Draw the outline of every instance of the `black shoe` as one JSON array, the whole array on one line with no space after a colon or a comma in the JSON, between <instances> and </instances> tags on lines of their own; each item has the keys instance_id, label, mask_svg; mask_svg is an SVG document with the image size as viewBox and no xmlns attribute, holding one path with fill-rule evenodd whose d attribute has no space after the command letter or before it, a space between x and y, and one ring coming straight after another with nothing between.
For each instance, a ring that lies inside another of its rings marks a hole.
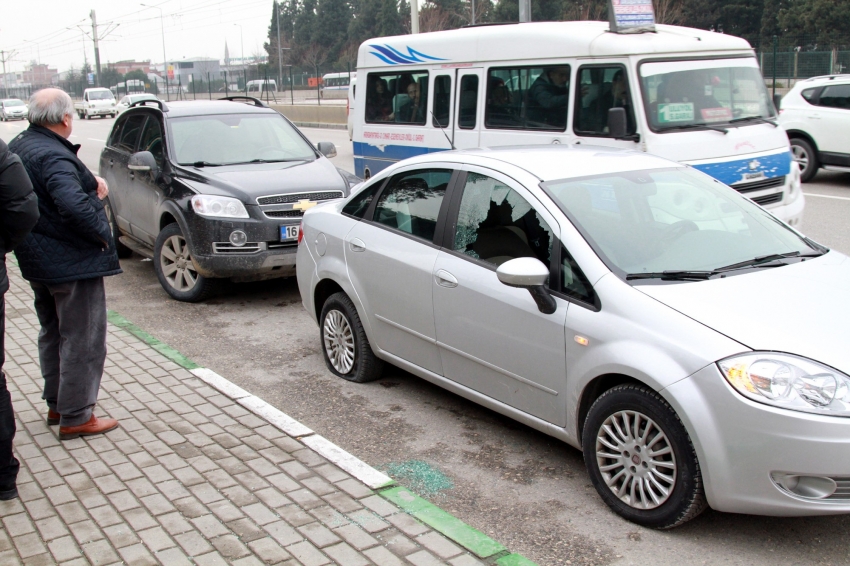
<instances>
[{"instance_id":1,"label":"black shoe","mask_svg":"<svg viewBox=\"0 0 850 566\"><path fill-rule=\"evenodd\" d=\"M18 492L17 487L13 485L11 489L0 489L0 501L12 500L18 498Z\"/></svg>"}]
</instances>

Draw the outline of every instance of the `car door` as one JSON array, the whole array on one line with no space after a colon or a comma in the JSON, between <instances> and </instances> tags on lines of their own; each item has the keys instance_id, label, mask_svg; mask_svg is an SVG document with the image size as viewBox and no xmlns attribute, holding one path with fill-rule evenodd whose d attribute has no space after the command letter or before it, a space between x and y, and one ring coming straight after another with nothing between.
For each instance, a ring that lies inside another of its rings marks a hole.
<instances>
[{"instance_id":1,"label":"car door","mask_svg":"<svg viewBox=\"0 0 850 566\"><path fill-rule=\"evenodd\" d=\"M129 157L135 150L138 143L146 116L140 114L124 115L116 122L101 160L101 171L108 184L110 191L109 199L113 206L116 220L121 231L127 233L132 233L131 222L134 214L131 200L132 192L130 173L128 166Z\"/></svg>"},{"instance_id":2,"label":"car door","mask_svg":"<svg viewBox=\"0 0 850 566\"><path fill-rule=\"evenodd\" d=\"M129 198L133 212L131 225L134 236L153 247L158 233L157 211L164 196L165 187L161 175L147 172L129 171L130 183L130 189ZM142 129L137 151L149 151L154 157L158 168L161 172L164 164L165 144L162 127L159 117L151 113L147 113L148 117Z\"/></svg>"},{"instance_id":3,"label":"car door","mask_svg":"<svg viewBox=\"0 0 850 566\"><path fill-rule=\"evenodd\" d=\"M462 191L453 201L447 221L447 233L433 269L433 294L437 339L445 377L490 397L559 426L566 423L566 380L564 327L569 302L556 296L557 310L552 314L542 314L527 290L506 286L497 279L496 268L504 262L519 257L534 257L551 266L552 248L558 237L558 226L554 219L526 189L510 178L494 171L471 167L458 184Z\"/></svg>"},{"instance_id":4,"label":"car door","mask_svg":"<svg viewBox=\"0 0 850 566\"><path fill-rule=\"evenodd\" d=\"M469 69L459 69L457 80L458 89L457 102L457 111L454 126L453 138L455 147L463 148L480 147L480 130L481 126L479 114L480 102L482 95L483 70L479 67Z\"/></svg>"},{"instance_id":5,"label":"car door","mask_svg":"<svg viewBox=\"0 0 850 566\"><path fill-rule=\"evenodd\" d=\"M429 168L417 168L398 173L391 178L376 199L364 221L358 223L345 238L345 254L350 280L362 305L372 331L371 339L380 349L442 376L440 356L436 346L431 283L433 269L439 250L434 242L438 221L445 205L444 197L455 173L452 168L429 164Z\"/></svg>"},{"instance_id":6,"label":"car door","mask_svg":"<svg viewBox=\"0 0 850 566\"><path fill-rule=\"evenodd\" d=\"M850 141L848 141L848 131L850 131L850 84L831 84L822 90L819 97L817 112L812 113L818 115L817 119L811 121L818 121L818 134L815 138L819 151L837 154L841 154L845 157L850 155ZM837 156L823 156L823 163L832 163ZM835 165L846 165L846 163L839 162Z\"/></svg>"},{"instance_id":7,"label":"car door","mask_svg":"<svg viewBox=\"0 0 850 566\"><path fill-rule=\"evenodd\" d=\"M630 75L625 61L612 61L603 63L582 64L578 70L573 102L572 123L576 144L587 144L634 149L637 136L630 140L614 139L608 131L608 111L617 106L625 109L627 117L627 135L635 135L637 130L635 111L629 83Z\"/></svg>"}]
</instances>

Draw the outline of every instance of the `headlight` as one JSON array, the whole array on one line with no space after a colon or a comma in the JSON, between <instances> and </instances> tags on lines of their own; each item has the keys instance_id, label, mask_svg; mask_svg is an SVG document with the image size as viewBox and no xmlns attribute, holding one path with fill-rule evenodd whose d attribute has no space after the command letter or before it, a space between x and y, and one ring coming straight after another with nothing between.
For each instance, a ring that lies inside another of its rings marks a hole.
<instances>
[{"instance_id":1,"label":"headlight","mask_svg":"<svg viewBox=\"0 0 850 566\"><path fill-rule=\"evenodd\" d=\"M814 361L792 355L768 352L758 352L730 357L717 363L725 378L740 393L751 400L782 408L805 412L836 416L850 416L850 377L838 371Z\"/></svg>"},{"instance_id":2,"label":"headlight","mask_svg":"<svg viewBox=\"0 0 850 566\"><path fill-rule=\"evenodd\" d=\"M237 199L210 195L196 195L191 198L192 207L196 214L206 217L231 218L249 218L249 215L242 202Z\"/></svg>"}]
</instances>

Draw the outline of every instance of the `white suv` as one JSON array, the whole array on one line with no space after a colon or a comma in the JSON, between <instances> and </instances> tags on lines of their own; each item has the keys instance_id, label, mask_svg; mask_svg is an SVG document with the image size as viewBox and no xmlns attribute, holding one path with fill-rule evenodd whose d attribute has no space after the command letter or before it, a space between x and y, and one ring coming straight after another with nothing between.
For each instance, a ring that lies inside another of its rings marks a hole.
<instances>
[{"instance_id":1,"label":"white suv","mask_svg":"<svg viewBox=\"0 0 850 566\"><path fill-rule=\"evenodd\" d=\"M850 129L850 75L831 75L808 79L797 83L781 101L779 123L787 132L795 159L799 164L802 182L811 181L819 168L850 172L850 138L847 134Z\"/></svg>"}]
</instances>

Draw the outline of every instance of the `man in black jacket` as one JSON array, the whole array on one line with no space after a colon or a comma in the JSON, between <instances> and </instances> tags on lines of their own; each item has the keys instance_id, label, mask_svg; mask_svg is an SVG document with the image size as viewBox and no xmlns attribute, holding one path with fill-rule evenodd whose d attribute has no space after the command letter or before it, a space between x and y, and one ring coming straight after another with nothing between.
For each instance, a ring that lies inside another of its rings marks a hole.
<instances>
[{"instance_id":1,"label":"man in black jacket","mask_svg":"<svg viewBox=\"0 0 850 566\"><path fill-rule=\"evenodd\" d=\"M35 296L35 307L41 326L38 342L41 371L45 382L43 396L48 406L48 425L60 424L59 440L106 432L119 426L114 419L98 419L93 412L105 363L107 327L104 276L121 273L111 229L101 201L109 193L105 181L94 176L76 155L79 147L66 140L71 134L75 110L70 97L60 89L48 88L32 94L29 104L30 127L10 142L10 147L22 160L39 200L40 219L33 230L15 250L23 276L30 282Z\"/></svg>"},{"instance_id":2,"label":"man in black jacket","mask_svg":"<svg viewBox=\"0 0 850 566\"><path fill-rule=\"evenodd\" d=\"M13 408L4 373L2 371L5 360L4 340L5 332L5 294L9 286L5 264L5 255L19 243L34 226L39 216L37 199L27 174L19 158L9 151L5 142L0 139L0 246L2 253L0 260L0 500L7 500L17 498L16 479L20 464L13 454L13 439L16 431Z\"/></svg>"}]
</instances>

